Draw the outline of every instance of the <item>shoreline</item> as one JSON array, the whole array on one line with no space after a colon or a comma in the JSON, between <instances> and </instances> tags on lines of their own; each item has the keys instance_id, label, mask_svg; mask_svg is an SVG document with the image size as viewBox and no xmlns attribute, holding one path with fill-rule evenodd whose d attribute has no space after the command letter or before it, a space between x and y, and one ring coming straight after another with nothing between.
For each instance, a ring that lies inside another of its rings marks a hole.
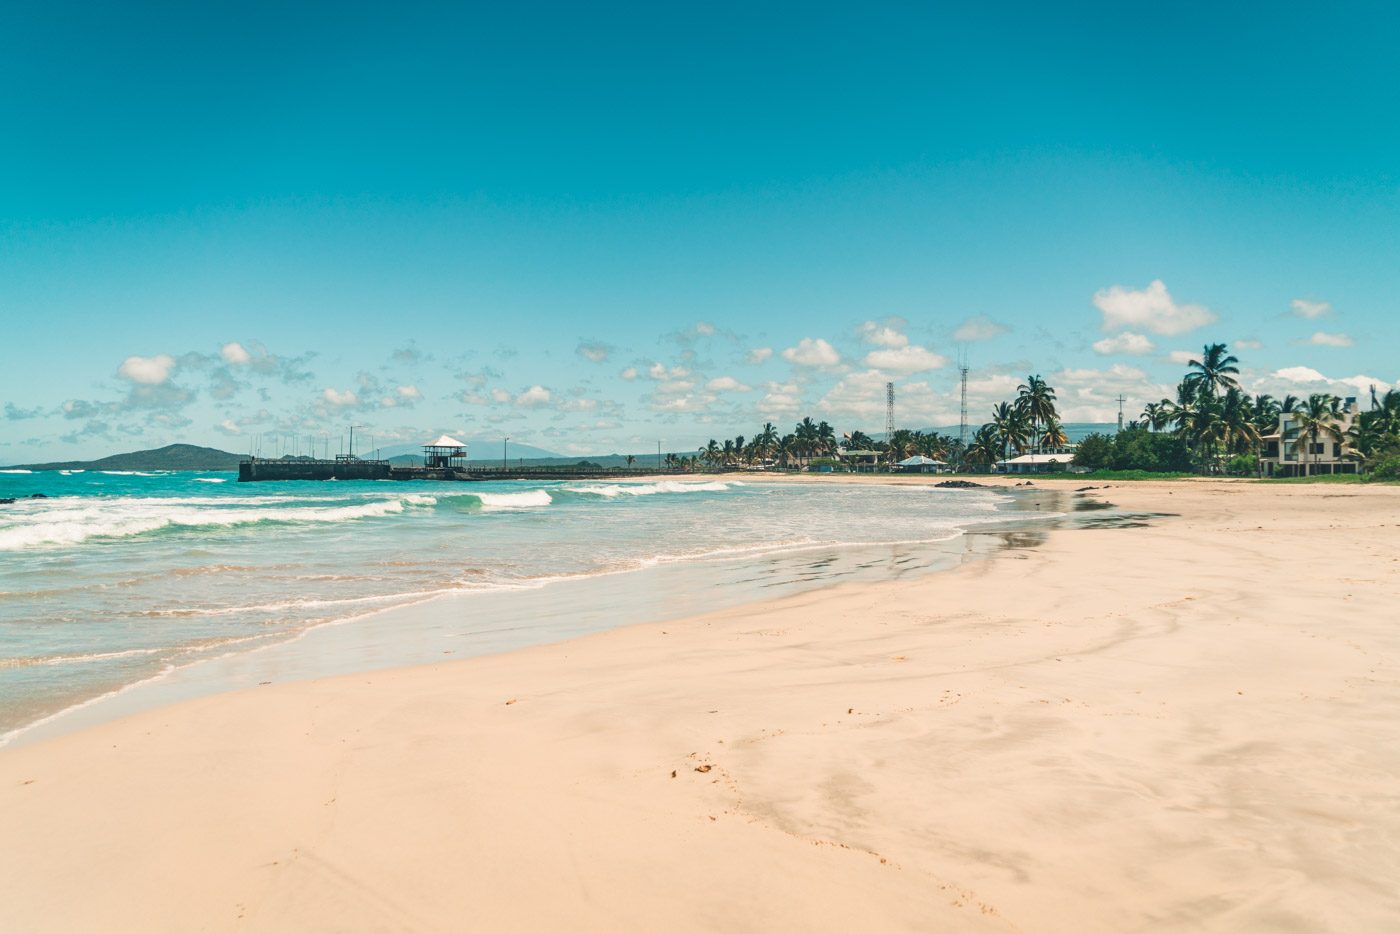
<instances>
[{"instance_id":1,"label":"shoreline","mask_svg":"<svg viewBox=\"0 0 1400 934\"><path fill-rule=\"evenodd\" d=\"M1400 913L1389 883L1400 871L1400 819L1391 805L1400 768L1400 637L1389 623L1400 583L1400 492L1388 489L1202 484L1113 486L1108 495L1124 511L1180 515L1145 528L1051 530L1045 548L1005 550L948 571L890 583L852 583L670 622L640 624L512 653L212 695L0 753L0 806L15 817L0 866L17 894L0 907L4 926L138 929L452 928L467 916L483 928L621 930L672 928L1046 930L1381 930Z\"/></svg>"},{"instance_id":2,"label":"shoreline","mask_svg":"<svg viewBox=\"0 0 1400 934\"><path fill-rule=\"evenodd\" d=\"M609 597L597 593L607 579L635 575L691 575L698 578L710 571L768 560L801 561L801 555L827 553L847 558L890 548L923 553L938 565L923 569L934 574L967 559L965 537L978 529L1014 523L1053 523L1053 509L1025 509L1012 501L997 506L995 517L930 539L874 543L845 542L760 546L730 554L722 550L634 567L530 580L517 586L427 593L390 605L315 624L275 640L185 662L70 705L0 734L0 751L23 746L170 704L274 681L301 680L436 662L439 654L456 654L458 643L440 638L429 647L398 653L386 648L393 661L368 657L359 642L372 641L382 645L408 631L409 638L421 640L423 628L451 628L478 608L507 620L529 612L531 599L549 610L554 603L539 592L548 588L594 589L592 596L582 596L574 606L605 605ZM565 625L562 632L530 640L492 644L458 657L473 657L517 650L532 645L564 641L590 632L676 618L671 608L658 608L650 614L631 615L617 622L578 629ZM754 592L737 598L723 591L718 608L734 609L771 598ZM829 580L813 579L800 590L820 589L841 584L839 574ZM683 594L695 590L695 582L681 580ZM985 491L1012 497L1019 492L989 488ZM653 589L658 585L643 581L642 587ZM795 476L785 482L804 482ZM347 660L360 657L359 665Z\"/></svg>"}]
</instances>

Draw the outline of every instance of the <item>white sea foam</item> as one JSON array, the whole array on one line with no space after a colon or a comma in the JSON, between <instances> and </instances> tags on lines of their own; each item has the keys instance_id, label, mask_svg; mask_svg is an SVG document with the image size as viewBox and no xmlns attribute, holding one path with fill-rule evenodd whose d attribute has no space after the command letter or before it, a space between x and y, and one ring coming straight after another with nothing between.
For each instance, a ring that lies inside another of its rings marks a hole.
<instances>
[{"instance_id":1,"label":"white sea foam","mask_svg":"<svg viewBox=\"0 0 1400 934\"><path fill-rule=\"evenodd\" d=\"M611 498L621 496L640 496L660 494L673 494L703 492L725 492L733 486L742 486L742 482L704 481L684 481L664 480L651 483L597 484L583 484L565 488L571 492L589 494Z\"/></svg>"},{"instance_id":2,"label":"white sea foam","mask_svg":"<svg viewBox=\"0 0 1400 934\"><path fill-rule=\"evenodd\" d=\"M433 496L413 495L343 506L299 506L272 508L244 508L207 505L191 506L176 500L122 498L112 501L73 497L59 498L53 507L6 514L0 520L0 551L13 551L37 546L74 545L93 538L122 538L170 527L230 527L262 522L289 523L332 523L401 514L409 507L431 506L437 502Z\"/></svg>"},{"instance_id":3,"label":"white sea foam","mask_svg":"<svg viewBox=\"0 0 1400 934\"><path fill-rule=\"evenodd\" d=\"M228 478L194 478L194 482L209 483L225 483Z\"/></svg>"},{"instance_id":4,"label":"white sea foam","mask_svg":"<svg viewBox=\"0 0 1400 934\"><path fill-rule=\"evenodd\" d=\"M488 493L484 492L471 494L479 500L484 510L495 510L533 508L548 506L554 501L547 490L532 490L518 493Z\"/></svg>"},{"instance_id":5,"label":"white sea foam","mask_svg":"<svg viewBox=\"0 0 1400 934\"><path fill-rule=\"evenodd\" d=\"M30 474L34 471L27 469L0 469L0 474Z\"/></svg>"},{"instance_id":6,"label":"white sea foam","mask_svg":"<svg viewBox=\"0 0 1400 934\"><path fill-rule=\"evenodd\" d=\"M64 476L68 476L85 473L85 469L65 469L58 472Z\"/></svg>"}]
</instances>

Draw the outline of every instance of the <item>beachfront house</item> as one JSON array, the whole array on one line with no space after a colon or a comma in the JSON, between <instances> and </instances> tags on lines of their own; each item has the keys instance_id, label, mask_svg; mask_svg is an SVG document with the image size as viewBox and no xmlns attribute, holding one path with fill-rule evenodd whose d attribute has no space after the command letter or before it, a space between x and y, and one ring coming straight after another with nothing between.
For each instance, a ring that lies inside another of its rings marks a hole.
<instances>
[{"instance_id":1,"label":"beachfront house","mask_svg":"<svg viewBox=\"0 0 1400 934\"><path fill-rule=\"evenodd\" d=\"M1356 473L1358 468L1356 461L1346 458L1345 433L1356 425L1360 412L1356 397L1347 397L1335 421L1335 426L1342 439L1323 432L1315 439L1302 437L1294 412L1280 413L1278 425L1275 431L1261 438L1259 468L1261 475L1271 477L1283 477L1325 474Z\"/></svg>"},{"instance_id":2,"label":"beachfront house","mask_svg":"<svg viewBox=\"0 0 1400 934\"><path fill-rule=\"evenodd\" d=\"M464 467L467 455L466 444L444 434L435 440L423 445L424 466L428 468L445 469Z\"/></svg>"},{"instance_id":3,"label":"beachfront house","mask_svg":"<svg viewBox=\"0 0 1400 934\"><path fill-rule=\"evenodd\" d=\"M1010 474L1051 473L1069 470L1073 460L1073 454L1064 452L1054 452L1052 453L1024 454L996 462L997 471Z\"/></svg>"},{"instance_id":4,"label":"beachfront house","mask_svg":"<svg viewBox=\"0 0 1400 934\"><path fill-rule=\"evenodd\" d=\"M874 472L879 469L881 452L873 450L849 449L844 449L839 452L839 456L843 463L853 472Z\"/></svg>"},{"instance_id":5,"label":"beachfront house","mask_svg":"<svg viewBox=\"0 0 1400 934\"><path fill-rule=\"evenodd\" d=\"M937 473L946 470L947 466L946 462L921 455L915 455L898 462L892 466L901 472L916 473Z\"/></svg>"}]
</instances>

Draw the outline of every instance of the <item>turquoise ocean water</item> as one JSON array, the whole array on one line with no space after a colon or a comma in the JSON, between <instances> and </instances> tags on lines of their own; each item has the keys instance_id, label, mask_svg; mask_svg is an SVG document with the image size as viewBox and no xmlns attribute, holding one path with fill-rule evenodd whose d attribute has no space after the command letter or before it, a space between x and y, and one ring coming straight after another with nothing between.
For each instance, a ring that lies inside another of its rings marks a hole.
<instances>
[{"instance_id":1,"label":"turquoise ocean water","mask_svg":"<svg viewBox=\"0 0 1400 934\"><path fill-rule=\"evenodd\" d=\"M1006 497L990 492L825 484L790 484L724 477L632 482L502 483L351 482L239 484L229 473L0 472L0 498L17 498L0 509L0 735L84 701L198 662L294 638L309 628L452 594L486 633L514 607L561 584L597 578L585 604L534 612L543 622L535 642L574 634L568 617L625 622L703 611L716 600L728 604L852 576L881 577L909 565L913 549L945 543L978 524L1003 521Z\"/></svg>"}]
</instances>

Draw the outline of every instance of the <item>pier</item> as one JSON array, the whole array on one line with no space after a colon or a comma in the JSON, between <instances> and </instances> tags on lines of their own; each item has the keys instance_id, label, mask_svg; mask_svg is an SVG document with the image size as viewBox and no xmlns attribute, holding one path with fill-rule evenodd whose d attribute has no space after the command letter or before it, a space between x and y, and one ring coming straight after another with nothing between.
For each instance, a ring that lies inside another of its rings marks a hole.
<instances>
[{"instance_id":1,"label":"pier","mask_svg":"<svg viewBox=\"0 0 1400 934\"><path fill-rule=\"evenodd\" d=\"M391 465L387 460L364 460L346 457L338 457L332 460L294 459L265 460L250 456L239 463L239 481L342 480L386 480L391 478Z\"/></svg>"},{"instance_id":2,"label":"pier","mask_svg":"<svg viewBox=\"0 0 1400 934\"><path fill-rule=\"evenodd\" d=\"M270 481L382 480L410 481L421 480L444 481L472 481L515 480L560 481L587 479L620 479L653 475L659 472L656 468L611 468L568 466L547 467L541 466L480 466L460 464L449 466L397 466L381 460L264 460L249 458L239 463L239 482Z\"/></svg>"},{"instance_id":3,"label":"pier","mask_svg":"<svg viewBox=\"0 0 1400 934\"><path fill-rule=\"evenodd\" d=\"M364 460L351 455L341 455L333 459L289 459L265 460L250 456L239 463L239 482L308 480L489 481L512 480L559 481L586 479L617 479L654 475L661 471L657 468L605 467L583 463L574 465L542 466L468 464L465 444L446 434L423 446L423 463L419 465L395 465L386 460Z\"/></svg>"}]
</instances>

